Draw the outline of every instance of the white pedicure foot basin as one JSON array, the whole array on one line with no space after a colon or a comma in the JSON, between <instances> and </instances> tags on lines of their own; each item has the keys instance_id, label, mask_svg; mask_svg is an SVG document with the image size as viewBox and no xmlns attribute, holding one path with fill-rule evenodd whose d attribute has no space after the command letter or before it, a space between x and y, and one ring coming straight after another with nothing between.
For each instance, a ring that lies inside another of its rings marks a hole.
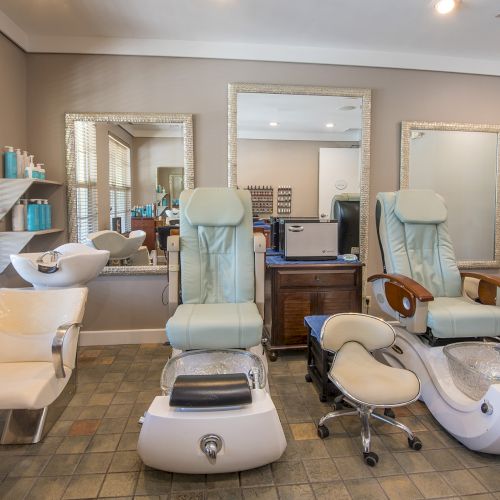
<instances>
[{"instance_id":1,"label":"white pedicure foot basin","mask_svg":"<svg viewBox=\"0 0 500 500\"><path fill-rule=\"evenodd\" d=\"M16 254L10 256L12 264L21 277L33 285L35 289L54 288L65 288L81 286L97 277L109 260L109 251L94 249L80 243L69 243L60 246L51 252L29 253Z\"/></svg>"}]
</instances>

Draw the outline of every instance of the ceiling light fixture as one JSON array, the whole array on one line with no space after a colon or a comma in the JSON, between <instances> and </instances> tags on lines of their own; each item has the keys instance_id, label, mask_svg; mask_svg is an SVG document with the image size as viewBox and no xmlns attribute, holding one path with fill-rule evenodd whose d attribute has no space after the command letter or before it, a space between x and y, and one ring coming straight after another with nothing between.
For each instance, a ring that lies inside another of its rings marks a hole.
<instances>
[{"instance_id":1,"label":"ceiling light fixture","mask_svg":"<svg viewBox=\"0 0 500 500\"><path fill-rule=\"evenodd\" d=\"M449 13L453 11L457 6L459 2L459 0L440 0L435 4L435 8L438 13L444 15Z\"/></svg>"},{"instance_id":2,"label":"ceiling light fixture","mask_svg":"<svg viewBox=\"0 0 500 500\"><path fill-rule=\"evenodd\" d=\"M334 127L334 123L326 123L325 127L326 126L328 128L332 128Z\"/></svg>"},{"instance_id":3,"label":"ceiling light fixture","mask_svg":"<svg viewBox=\"0 0 500 500\"><path fill-rule=\"evenodd\" d=\"M278 122L272 121L270 123L269 121L269 126L273 127L277 127L279 125Z\"/></svg>"}]
</instances>

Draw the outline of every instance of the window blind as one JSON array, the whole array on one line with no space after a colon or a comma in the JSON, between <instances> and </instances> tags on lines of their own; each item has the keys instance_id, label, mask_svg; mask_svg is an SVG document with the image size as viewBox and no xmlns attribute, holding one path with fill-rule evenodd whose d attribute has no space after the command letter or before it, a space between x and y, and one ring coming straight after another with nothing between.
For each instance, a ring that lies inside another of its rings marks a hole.
<instances>
[{"instance_id":1,"label":"window blind","mask_svg":"<svg viewBox=\"0 0 500 500\"><path fill-rule=\"evenodd\" d=\"M77 236L78 242L85 243L88 241L88 235L98 230L98 211L97 188L97 159L96 136L96 128L95 123L91 122L76 121L74 125L75 127L75 153L76 175L76 198Z\"/></svg>"},{"instance_id":2,"label":"window blind","mask_svg":"<svg viewBox=\"0 0 500 500\"><path fill-rule=\"evenodd\" d=\"M121 217L121 222L122 232L126 232L131 230L131 178L130 155L130 148L123 143L112 136L108 134L109 152L110 215L110 228L112 223L112 218L117 217Z\"/></svg>"}]
</instances>

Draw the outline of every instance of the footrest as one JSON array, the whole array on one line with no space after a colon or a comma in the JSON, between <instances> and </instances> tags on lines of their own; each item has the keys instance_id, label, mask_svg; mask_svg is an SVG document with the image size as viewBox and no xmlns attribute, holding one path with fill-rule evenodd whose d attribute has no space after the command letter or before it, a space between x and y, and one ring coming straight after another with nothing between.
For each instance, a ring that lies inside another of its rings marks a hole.
<instances>
[{"instance_id":1,"label":"footrest","mask_svg":"<svg viewBox=\"0 0 500 500\"><path fill-rule=\"evenodd\" d=\"M252 398L249 383L246 375L242 373L234 374L196 375L179 375L175 380L170 397L169 405L173 407L192 408L201 408L235 406L239 406L252 403Z\"/></svg>"}]
</instances>

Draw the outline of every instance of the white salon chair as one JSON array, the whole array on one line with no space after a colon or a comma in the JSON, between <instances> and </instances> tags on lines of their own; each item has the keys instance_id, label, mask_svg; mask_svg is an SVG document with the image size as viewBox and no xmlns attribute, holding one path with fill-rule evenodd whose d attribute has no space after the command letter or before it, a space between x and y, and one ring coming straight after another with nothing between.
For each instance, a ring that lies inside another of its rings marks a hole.
<instances>
[{"instance_id":1,"label":"white salon chair","mask_svg":"<svg viewBox=\"0 0 500 500\"><path fill-rule=\"evenodd\" d=\"M92 233L87 237L91 243L96 249L103 250L108 250L110 253L110 260L124 261L130 258L135 265L149 265L149 260L147 247L142 246L147 234L141 230L131 231L127 237L115 231L109 230L104 230ZM143 258L146 254L146 260Z\"/></svg>"},{"instance_id":2,"label":"white salon chair","mask_svg":"<svg viewBox=\"0 0 500 500\"><path fill-rule=\"evenodd\" d=\"M395 342L395 332L391 325L379 318L359 313L344 313L334 315L327 319L322 328L321 335L321 347L335 355L329 373L329 378L343 394L342 403L349 408L336 410L322 417L318 425L318 434L321 439L328 437L329 433L326 422L334 418L351 415L359 415L362 423L361 436L365 463L370 466L375 466L378 461L378 455L370 450L371 433L369 421L371 417L399 428L407 434L410 448L418 451L423 445L408 427L385 414L374 413L376 408L389 408L407 405L418 399L420 392L420 381L414 373L408 370L390 367L377 361L372 355L372 351L389 347Z\"/></svg>"},{"instance_id":3,"label":"white salon chair","mask_svg":"<svg viewBox=\"0 0 500 500\"><path fill-rule=\"evenodd\" d=\"M0 411L5 418L0 444L25 444L38 442L60 415L71 398L75 389L74 376L79 330L87 297L87 288L78 288L51 290L11 289L0 289Z\"/></svg>"}]
</instances>

